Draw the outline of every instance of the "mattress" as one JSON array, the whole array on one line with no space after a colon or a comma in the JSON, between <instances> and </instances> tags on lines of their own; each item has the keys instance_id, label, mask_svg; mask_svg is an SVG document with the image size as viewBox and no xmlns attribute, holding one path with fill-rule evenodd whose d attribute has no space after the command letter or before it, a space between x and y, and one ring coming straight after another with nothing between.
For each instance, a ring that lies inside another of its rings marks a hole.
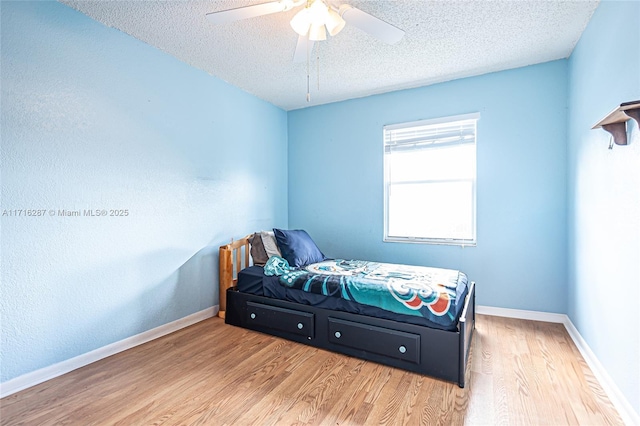
<instances>
[{"instance_id":1,"label":"mattress","mask_svg":"<svg viewBox=\"0 0 640 426\"><path fill-rule=\"evenodd\" d=\"M266 276L263 267L257 266L252 266L241 271L238 275L237 289L242 292L262 296L313 306L325 309L348 312L368 316L445 330L456 330L459 318L464 305L464 300L468 291L467 279L463 273L459 273L460 278L453 285L453 293L448 315L430 318L421 316L403 314L378 307L338 297L333 297L315 293L292 287L283 284L279 276Z\"/></svg>"}]
</instances>

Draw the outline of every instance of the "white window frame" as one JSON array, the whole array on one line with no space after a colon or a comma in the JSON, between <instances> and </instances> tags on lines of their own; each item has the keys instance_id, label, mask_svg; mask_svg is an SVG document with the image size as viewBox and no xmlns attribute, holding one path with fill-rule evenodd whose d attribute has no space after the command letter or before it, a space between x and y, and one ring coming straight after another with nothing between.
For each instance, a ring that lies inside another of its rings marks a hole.
<instances>
[{"instance_id":1,"label":"white window frame","mask_svg":"<svg viewBox=\"0 0 640 426\"><path fill-rule=\"evenodd\" d=\"M473 142L456 141L448 142L448 144L473 143L476 147L475 161L477 166L477 122L480 117L479 113L465 114L390 125L383 126L384 189L384 242L420 243L469 246L476 246L477 224L477 210L476 206L477 192L477 173L474 173L472 181L472 200L471 204L472 223L471 238L462 239L458 238L435 238L400 236L389 235L389 188L392 183L390 179L390 168L387 153L391 147L400 144L425 144L424 149L433 149L443 141L436 138L424 137L413 138L404 140L391 140L391 134L396 131L428 126L434 129L441 125L445 125L460 121L466 121L473 120ZM446 178L440 182L447 182Z\"/></svg>"}]
</instances>

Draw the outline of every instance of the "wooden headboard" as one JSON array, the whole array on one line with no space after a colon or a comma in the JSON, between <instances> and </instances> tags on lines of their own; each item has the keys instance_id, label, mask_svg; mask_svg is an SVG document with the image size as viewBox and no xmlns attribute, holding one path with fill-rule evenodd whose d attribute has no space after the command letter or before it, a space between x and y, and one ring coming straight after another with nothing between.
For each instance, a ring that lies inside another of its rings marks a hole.
<instances>
[{"instance_id":1,"label":"wooden headboard","mask_svg":"<svg viewBox=\"0 0 640 426\"><path fill-rule=\"evenodd\" d=\"M219 311L218 316L224 319L226 310L226 291L237 284L237 275L239 271L249 266L250 252L250 245L249 241L253 234L250 234L245 237L222 246L219 249Z\"/></svg>"}]
</instances>

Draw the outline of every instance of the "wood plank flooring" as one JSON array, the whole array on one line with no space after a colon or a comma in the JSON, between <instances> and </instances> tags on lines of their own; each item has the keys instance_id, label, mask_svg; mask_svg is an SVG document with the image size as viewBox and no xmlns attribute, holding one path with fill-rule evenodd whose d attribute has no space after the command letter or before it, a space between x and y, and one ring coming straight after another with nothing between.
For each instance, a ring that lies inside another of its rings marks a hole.
<instances>
[{"instance_id":1,"label":"wood plank flooring","mask_svg":"<svg viewBox=\"0 0 640 426\"><path fill-rule=\"evenodd\" d=\"M0 422L4 425L250 425L279 425L302 424L343 425L381 424L390 425L594 425L623 424L621 419L579 353L562 325L478 315L466 388L461 390L457 385L333 353L227 325L221 319L212 318L172 334L100 361L0 400Z\"/></svg>"}]
</instances>

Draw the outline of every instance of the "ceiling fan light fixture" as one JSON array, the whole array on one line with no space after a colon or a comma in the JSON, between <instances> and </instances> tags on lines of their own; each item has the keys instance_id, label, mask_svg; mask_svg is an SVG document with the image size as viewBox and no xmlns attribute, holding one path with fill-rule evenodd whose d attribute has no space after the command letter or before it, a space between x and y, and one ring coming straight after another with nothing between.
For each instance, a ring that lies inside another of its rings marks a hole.
<instances>
[{"instance_id":1,"label":"ceiling fan light fixture","mask_svg":"<svg viewBox=\"0 0 640 426\"><path fill-rule=\"evenodd\" d=\"M290 24L296 33L302 36L309 36L309 40L317 41L326 40L326 34L327 30L333 36L340 32L345 25L345 22L339 14L328 6L321 0L315 0L310 2L291 19Z\"/></svg>"},{"instance_id":2,"label":"ceiling fan light fixture","mask_svg":"<svg viewBox=\"0 0 640 426\"><path fill-rule=\"evenodd\" d=\"M322 41L326 40L326 30L324 25L322 24L319 25L313 24L310 26L309 33L309 40L314 41Z\"/></svg>"},{"instance_id":3,"label":"ceiling fan light fixture","mask_svg":"<svg viewBox=\"0 0 640 426\"><path fill-rule=\"evenodd\" d=\"M330 8L326 22L326 26L328 31L331 36L335 36L344 28L346 23L344 19L337 12Z\"/></svg>"},{"instance_id":4,"label":"ceiling fan light fixture","mask_svg":"<svg viewBox=\"0 0 640 426\"><path fill-rule=\"evenodd\" d=\"M302 36L306 36L308 34L311 24L311 18L308 7L306 7L301 10L294 16L290 22L291 26L295 32Z\"/></svg>"},{"instance_id":5,"label":"ceiling fan light fixture","mask_svg":"<svg viewBox=\"0 0 640 426\"><path fill-rule=\"evenodd\" d=\"M321 0L314 0L308 7L309 13L312 23L319 25L324 25L328 18L329 14L329 9L327 5Z\"/></svg>"}]
</instances>

